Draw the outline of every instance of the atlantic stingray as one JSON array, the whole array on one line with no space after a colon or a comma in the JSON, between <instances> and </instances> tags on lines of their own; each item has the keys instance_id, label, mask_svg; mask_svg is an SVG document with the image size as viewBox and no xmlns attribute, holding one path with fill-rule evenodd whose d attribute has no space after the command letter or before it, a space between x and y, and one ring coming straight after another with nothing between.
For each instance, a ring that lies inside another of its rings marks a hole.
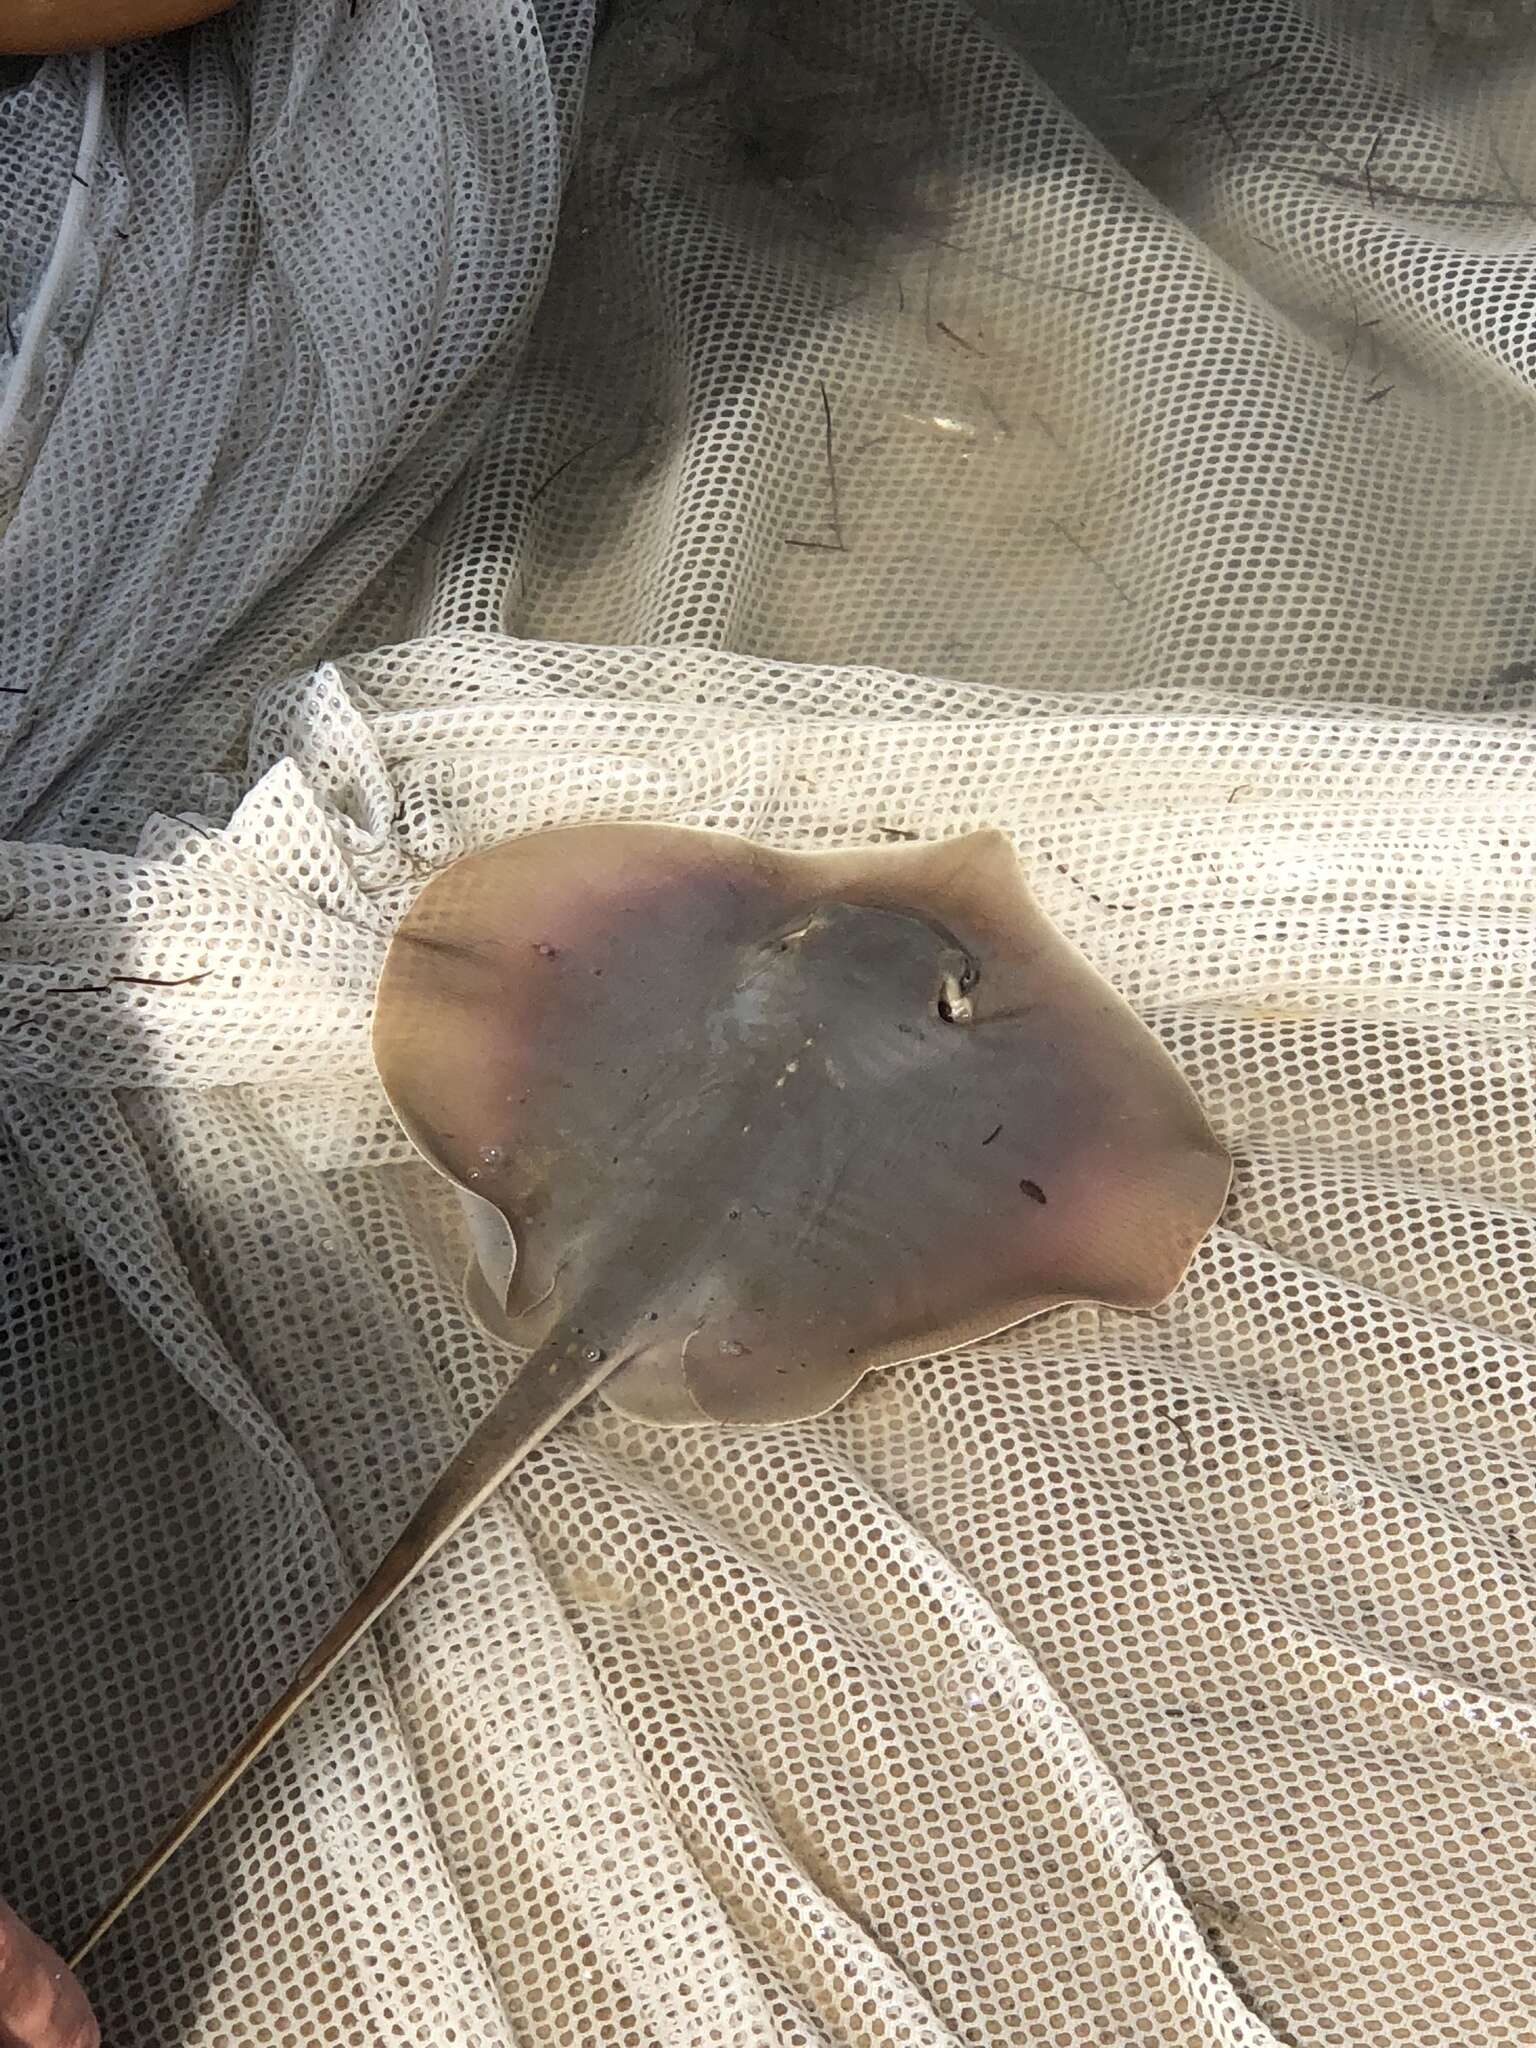
<instances>
[{"instance_id":1,"label":"atlantic stingray","mask_svg":"<svg viewBox=\"0 0 1536 2048\"><path fill-rule=\"evenodd\" d=\"M1146 1309L1167 1298L1226 1199L1231 1165L1175 1066L1131 1010L1053 927L1026 887L1010 842L1001 832L843 853L779 853L720 832L606 823L537 833L458 860L426 886L391 944L378 993L373 1046L386 1091L414 1146L463 1193L476 1252L469 1287L479 1316L529 1359L457 1453L346 1612L93 1928L71 1960L77 1963L364 1631L534 1445L595 1390L622 1412L655 1423L790 1423L830 1409L869 1371L981 1340L1067 1301Z\"/></svg>"}]
</instances>

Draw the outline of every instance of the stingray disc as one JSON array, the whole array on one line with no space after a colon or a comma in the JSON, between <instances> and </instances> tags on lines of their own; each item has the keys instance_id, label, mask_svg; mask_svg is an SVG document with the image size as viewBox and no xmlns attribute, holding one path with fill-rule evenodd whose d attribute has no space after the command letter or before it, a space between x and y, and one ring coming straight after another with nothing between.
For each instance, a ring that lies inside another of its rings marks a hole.
<instances>
[{"instance_id":1,"label":"stingray disc","mask_svg":"<svg viewBox=\"0 0 1536 2048\"><path fill-rule=\"evenodd\" d=\"M1146 1308L1168 1296L1225 1201L1231 1165L1177 1069L1132 1011L1054 928L1029 893L1008 838L991 830L936 844L819 854L778 853L725 833L610 823L540 832L458 860L425 887L391 947L380 988L374 1046L387 1093L417 1148L465 1193L476 1250L476 1310L501 1338L532 1348L603 1285L610 1402L647 1420L775 1422L824 1411L870 1369L977 1340L1067 1300Z\"/></svg>"}]
</instances>

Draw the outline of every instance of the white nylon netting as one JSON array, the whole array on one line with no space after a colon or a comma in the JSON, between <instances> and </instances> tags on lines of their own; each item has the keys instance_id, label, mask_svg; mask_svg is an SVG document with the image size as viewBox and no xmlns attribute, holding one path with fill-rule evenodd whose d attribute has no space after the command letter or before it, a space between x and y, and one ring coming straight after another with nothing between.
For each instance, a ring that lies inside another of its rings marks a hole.
<instances>
[{"instance_id":1,"label":"white nylon netting","mask_svg":"<svg viewBox=\"0 0 1536 2048\"><path fill-rule=\"evenodd\" d=\"M1238 1159L1232 1203L1173 1302L1152 1316L1064 1311L938 1366L878 1374L830 1418L777 1432L647 1430L596 1405L563 1427L468 1529L112 1934L85 1972L113 2048L832 2048L1528 2047L1536 2001L1536 1282L1536 574L1536 21L1521 6L829 3L676 0L616 11L588 86L586 0L270 0L196 32L107 58L97 146L44 329L32 328L92 100L91 62L59 59L0 96L0 248L14 419L0 454L0 1431L0 1895L66 1945L321 1632L510 1367L464 1315L457 1211L393 1128L368 1061L370 995L393 921L443 860L513 832L604 815L725 825L788 847L1004 826L1046 905L1176 1055Z\"/></svg>"}]
</instances>

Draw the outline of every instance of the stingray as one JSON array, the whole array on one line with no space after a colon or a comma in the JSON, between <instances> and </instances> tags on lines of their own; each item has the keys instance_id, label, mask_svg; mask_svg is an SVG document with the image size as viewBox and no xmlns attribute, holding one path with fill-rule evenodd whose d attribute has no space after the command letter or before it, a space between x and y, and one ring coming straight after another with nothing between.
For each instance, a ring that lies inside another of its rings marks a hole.
<instances>
[{"instance_id":1,"label":"stingray","mask_svg":"<svg viewBox=\"0 0 1536 2048\"><path fill-rule=\"evenodd\" d=\"M529 1357L441 1474L349 1607L91 1930L72 1960L79 1961L362 1634L541 1439L596 1390L623 1414L657 1424L786 1424L828 1411L868 1372L972 1344L1069 1301L1145 1310L1169 1296L1226 1199L1231 1164L1168 1054L1037 906L1002 832L855 851L786 854L713 830L612 823L542 831L457 860L426 885L390 945L377 997L373 1050L388 1098L415 1148L460 1191L473 1250L467 1290L480 1321Z\"/></svg>"}]
</instances>

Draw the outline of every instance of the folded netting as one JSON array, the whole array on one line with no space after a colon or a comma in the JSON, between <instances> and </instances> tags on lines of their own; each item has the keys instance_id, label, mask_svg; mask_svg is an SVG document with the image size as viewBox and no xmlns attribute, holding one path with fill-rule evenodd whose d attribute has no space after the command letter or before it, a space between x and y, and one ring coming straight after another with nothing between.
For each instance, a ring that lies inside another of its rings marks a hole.
<instances>
[{"instance_id":1,"label":"folded netting","mask_svg":"<svg viewBox=\"0 0 1536 2048\"><path fill-rule=\"evenodd\" d=\"M174 802L209 767L238 764L253 689L332 643L354 605L458 477L489 420L515 401L511 380L547 266L587 52L588 0L458 0L448 9L410 0L263 0L208 28L92 58L56 59L0 100L0 285L12 354L0 467L0 832L130 845L149 805ZM69 196L85 178L89 203L72 210Z\"/></svg>"},{"instance_id":2,"label":"folded netting","mask_svg":"<svg viewBox=\"0 0 1536 2048\"><path fill-rule=\"evenodd\" d=\"M431 874L506 835L597 818L667 819L806 849L1002 827L1046 909L1169 1047L1237 1161L1232 1201L1174 1299L1153 1314L1068 1309L932 1365L877 1374L829 1417L776 1431L646 1428L596 1404L565 1424L471 1523L102 1944L85 1973L113 2048L1134 2048L1525 2048L1536 2003L1536 1498L1530 1460L1536 1387L1536 745L1531 566L1536 147L1530 33L1518 8L830 5L620 5L587 84L580 8L270 4L99 64L99 136L65 264L56 238L93 99L91 60L54 61L0 99L5 282L25 385L3 453L0 576L0 1896L66 1946L322 1632L515 1364L468 1316L459 1207L396 1128L370 1065L369 1008L391 930Z\"/></svg>"}]
</instances>

